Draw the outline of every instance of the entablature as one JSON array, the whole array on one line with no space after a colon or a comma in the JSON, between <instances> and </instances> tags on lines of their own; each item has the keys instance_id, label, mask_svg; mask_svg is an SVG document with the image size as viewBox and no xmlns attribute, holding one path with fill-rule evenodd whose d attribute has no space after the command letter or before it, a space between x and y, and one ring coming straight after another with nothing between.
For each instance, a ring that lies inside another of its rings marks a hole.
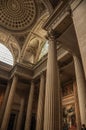
<instances>
[{"instance_id":1,"label":"entablature","mask_svg":"<svg viewBox=\"0 0 86 130\"><path fill-rule=\"evenodd\" d=\"M24 80L24 78L27 79L32 79L33 75L33 72L31 68L32 67L28 67L18 63L16 63L13 67L7 64L0 62L0 78L7 79L8 80L12 78L15 74L19 76L19 77L23 77Z\"/></svg>"},{"instance_id":2,"label":"entablature","mask_svg":"<svg viewBox=\"0 0 86 130\"><path fill-rule=\"evenodd\" d=\"M47 53L39 62L32 66L26 66L22 64L18 63L17 63L13 66L14 67L7 70L6 70L4 66L3 68L0 64L1 69L0 67L0 73L1 71L0 76L1 77L2 77L6 79L11 79L15 74L19 76L18 77L22 78L22 80L28 80L26 81L33 79L35 79L40 76L40 75L42 71L46 71L47 67ZM68 54L70 53L62 48L59 49L57 49L57 53L58 51L57 55L57 59L59 63L63 63L63 59L64 59L68 60L66 59L71 57L67 55L70 55ZM68 58L65 58L66 57Z\"/></svg>"},{"instance_id":3,"label":"entablature","mask_svg":"<svg viewBox=\"0 0 86 130\"><path fill-rule=\"evenodd\" d=\"M67 29L70 24L71 26L72 21L71 14L71 10L69 5L67 1L67 3L64 3L62 0L58 5L57 7L53 12L45 23L43 27L45 30L49 30L51 27L52 29L57 31L59 37L66 29Z\"/></svg>"},{"instance_id":4,"label":"entablature","mask_svg":"<svg viewBox=\"0 0 86 130\"><path fill-rule=\"evenodd\" d=\"M33 70L34 74L33 79L34 79L38 76L39 76L42 71L46 71L47 67L47 54L40 62L33 67ZM58 51L57 55L58 53L57 58L57 59L60 63L61 58L62 59L69 54L69 52L65 50L62 48L59 50Z\"/></svg>"},{"instance_id":5,"label":"entablature","mask_svg":"<svg viewBox=\"0 0 86 130\"><path fill-rule=\"evenodd\" d=\"M8 80L10 76L10 73L9 73L12 68L13 67L9 65L0 61L0 78L2 78Z\"/></svg>"},{"instance_id":6,"label":"entablature","mask_svg":"<svg viewBox=\"0 0 86 130\"><path fill-rule=\"evenodd\" d=\"M32 71L31 67L28 67L24 65L17 63L16 63L14 67L12 69L10 73L10 77L13 77L14 73L15 74L26 79L32 79L33 75L33 71Z\"/></svg>"}]
</instances>

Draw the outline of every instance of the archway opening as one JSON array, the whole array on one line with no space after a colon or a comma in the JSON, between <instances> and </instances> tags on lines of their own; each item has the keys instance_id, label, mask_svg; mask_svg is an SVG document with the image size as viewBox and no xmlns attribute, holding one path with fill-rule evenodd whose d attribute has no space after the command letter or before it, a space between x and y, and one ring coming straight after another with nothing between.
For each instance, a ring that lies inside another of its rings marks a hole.
<instances>
[{"instance_id":1,"label":"archway opening","mask_svg":"<svg viewBox=\"0 0 86 130\"><path fill-rule=\"evenodd\" d=\"M13 66L14 62L13 57L11 53L7 47L1 43L0 44L0 61Z\"/></svg>"}]
</instances>

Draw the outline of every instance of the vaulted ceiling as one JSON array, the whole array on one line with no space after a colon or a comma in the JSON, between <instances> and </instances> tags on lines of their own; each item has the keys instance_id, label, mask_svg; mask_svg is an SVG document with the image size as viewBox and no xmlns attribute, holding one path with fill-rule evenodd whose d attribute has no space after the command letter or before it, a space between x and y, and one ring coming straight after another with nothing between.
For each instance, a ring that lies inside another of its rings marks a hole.
<instances>
[{"instance_id":1,"label":"vaulted ceiling","mask_svg":"<svg viewBox=\"0 0 86 130\"><path fill-rule=\"evenodd\" d=\"M44 41L44 36L46 33L42 28L43 23L44 23L48 16L49 15L48 10L45 6L42 1L36 0L0 0L0 42L7 46L8 48L11 52L12 53L15 60L16 61L21 62L25 61L25 59L30 62L31 62L31 58L34 54L37 58L38 57L36 53L37 53L38 49L42 50L41 49L38 45ZM24 60L22 59L25 58ZM35 60L35 57L34 58Z\"/></svg>"},{"instance_id":2,"label":"vaulted ceiling","mask_svg":"<svg viewBox=\"0 0 86 130\"><path fill-rule=\"evenodd\" d=\"M43 46L46 42L45 36L46 34L46 32L42 27L45 22L48 18L53 8L55 8L60 0L0 0L0 42L6 45L13 55L15 63L16 61L21 62L25 64L26 64L30 63L28 62L35 63L37 62Z\"/></svg>"},{"instance_id":3,"label":"vaulted ceiling","mask_svg":"<svg viewBox=\"0 0 86 130\"><path fill-rule=\"evenodd\" d=\"M61 0L5 0L0 0L0 42L4 44L11 52L13 55L15 63L16 62L18 62L27 65L30 63L35 63L38 61L41 51L43 47L46 42L46 40L45 36L47 32L42 28L44 24L52 12ZM67 73L62 69L61 72L62 76L64 74L63 80L67 81L66 80L68 79L65 79L65 72L67 76L68 74L70 79L71 76L71 72ZM60 41L63 42L64 36L62 37L60 37ZM71 67L72 66L71 64L69 70L72 70ZM62 0L63 1L69 1L67 0Z\"/></svg>"}]
</instances>

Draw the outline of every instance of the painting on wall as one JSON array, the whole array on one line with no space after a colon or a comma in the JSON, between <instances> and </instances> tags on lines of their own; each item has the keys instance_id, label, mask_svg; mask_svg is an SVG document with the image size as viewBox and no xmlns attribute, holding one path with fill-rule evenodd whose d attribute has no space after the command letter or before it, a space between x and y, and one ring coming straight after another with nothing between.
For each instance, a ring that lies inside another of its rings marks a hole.
<instances>
[{"instance_id":1,"label":"painting on wall","mask_svg":"<svg viewBox=\"0 0 86 130\"><path fill-rule=\"evenodd\" d=\"M75 112L75 108L74 104L70 104L70 105L63 106L63 130L76 130L76 119Z\"/></svg>"},{"instance_id":2,"label":"painting on wall","mask_svg":"<svg viewBox=\"0 0 86 130\"><path fill-rule=\"evenodd\" d=\"M62 96L64 97L65 96L69 96L67 95L73 94L73 84L69 84L62 87Z\"/></svg>"}]
</instances>

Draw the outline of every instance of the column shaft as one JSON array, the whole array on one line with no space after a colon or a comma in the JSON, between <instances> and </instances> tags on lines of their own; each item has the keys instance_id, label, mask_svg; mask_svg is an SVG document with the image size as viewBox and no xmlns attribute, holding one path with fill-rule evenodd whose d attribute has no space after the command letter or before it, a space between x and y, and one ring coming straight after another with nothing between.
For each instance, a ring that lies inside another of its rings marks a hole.
<instances>
[{"instance_id":1,"label":"column shaft","mask_svg":"<svg viewBox=\"0 0 86 130\"><path fill-rule=\"evenodd\" d=\"M81 122L82 124L86 124L86 86L85 79L84 75L83 70L78 57L74 56L73 55L74 60L75 70L76 77L77 87L78 96L79 102L80 114L81 118Z\"/></svg>"},{"instance_id":2,"label":"column shaft","mask_svg":"<svg viewBox=\"0 0 86 130\"><path fill-rule=\"evenodd\" d=\"M10 90L11 86L10 88L11 85L9 81L8 83L5 94L4 98L0 111L0 127L3 119L3 117L4 113L7 102Z\"/></svg>"},{"instance_id":3,"label":"column shaft","mask_svg":"<svg viewBox=\"0 0 86 130\"><path fill-rule=\"evenodd\" d=\"M34 89L34 84L32 80L31 85L29 96L27 110L26 118L25 125L25 130L30 130L31 121L32 115L32 107L33 103Z\"/></svg>"},{"instance_id":4,"label":"column shaft","mask_svg":"<svg viewBox=\"0 0 86 130\"><path fill-rule=\"evenodd\" d=\"M43 130L43 126L44 116L44 106L45 92L45 78L43 72L41 75L40 85L39 96L38 103L37 116L36 129L37 130Z\"/></svg>"},{"instance_id":5,"label":"column shaft","mask_svg":"<svg viewBox=\"0 0 86 130\"><path fill-rule=\"evenodd\" d=\"M14 76L12 84L9 95L6 107L3 119L1 127L1 130L6 130L7 128L10 116L10 114L12 106L14 96L17 84L17 82L18 78L15 76Z\"/></svg>"},{"instance_id":6,"label":"column shaft","mask_svg":"<svg viewBox=\"0 0 86 130\"><path fill-rule=\"evenodd\" d=\"M61 94L62 90L61 92L60 79L60 74L58 72L58 93L59 101L58 99L59 103L59 130L62 130L62 124L63 126L62 121L63 114L62 105L62 92Z\"/></svg>"},{"instance_id":7,"label":"column shaft","mask_svg":"<svg viewBox=\"0 0 86 130\"><path fill-rule=\"evenodd\" d=\"M86 0L75 0L73 4L72 2L71 8L73 11L72 12L72 16L75 29L77 38L80 51L82 59L84 71L85 73L85 78L86 76Z\"/></svg>"},{"instance_id":8,"label":"column shaft","mask_svg":"<svg viewBox=\"0 0 86 130\"><path fill-rule=\"evenodd\" d=\"M59 111L60 113L59 107L60 103L59 102L60 99L58 93L59 90L58 85L59 85L58 76L59 70L58 72L57 57L57 51L56 49L57 47L54 39L51 36L51 39L49 41L48 59L47 64L47 68L46 83L46 87L45 102L44 118L44 130L59 130L60 128L59 123L60 125L59 120Z\"/></svg>"},{"instance_id":9,"label":"column shaft","mask_svg":"<svg viewBox=\"0 0 86 130\"><path fill-rule=\"evenodd\" d=\"M76 118L77 130L81 130L81 121L80 116L79 103L78 99L77 86L76 82L74 82L73 85L74 94L75 104L75 108Z\"/></svg>"},{"instance_id":10,"label":"column shaft","mask_svg":"<svg viewBox=\"0 0 86 130\"><path fill-rule=\"evenodd\" d=\"M24 97L22 97L21 100L21 104L19 113L17 123L16 130L21 130L22 119L23 115L24 107Z\"/></svg>"}]
</instances>

